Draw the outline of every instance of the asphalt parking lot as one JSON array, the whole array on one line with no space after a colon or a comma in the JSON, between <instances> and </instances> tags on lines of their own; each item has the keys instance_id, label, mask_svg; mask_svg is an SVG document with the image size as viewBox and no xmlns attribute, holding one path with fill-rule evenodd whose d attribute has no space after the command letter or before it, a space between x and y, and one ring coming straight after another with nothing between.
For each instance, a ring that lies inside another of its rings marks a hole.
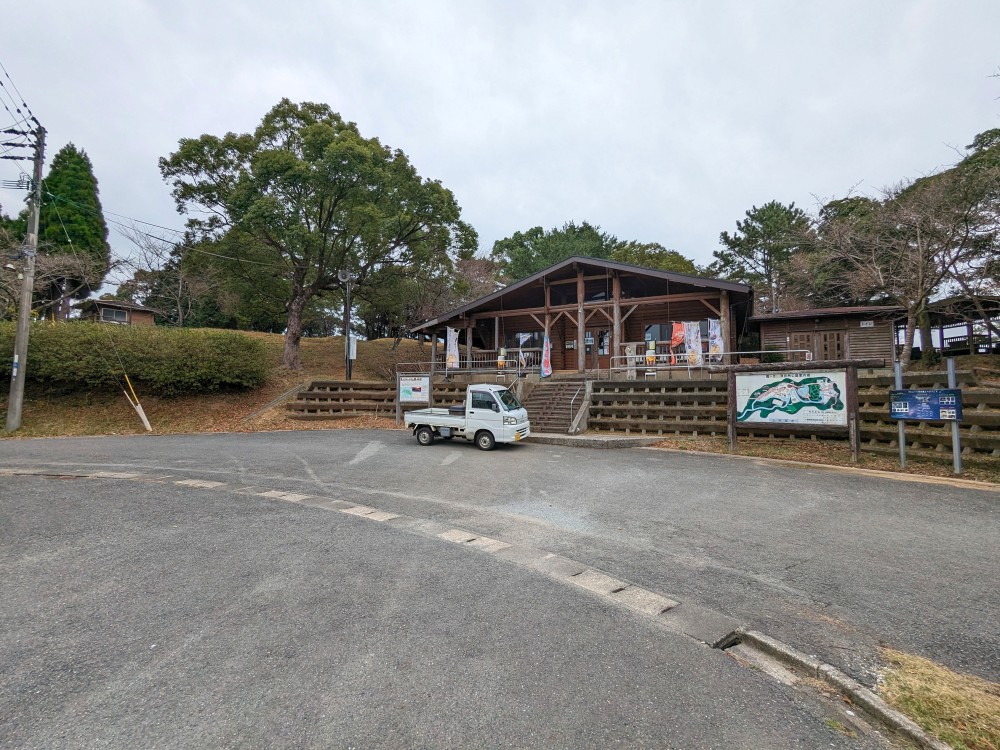
<instances>
[{"instance_id":1,"label":"asphalt parking lot","mask_svg":"<svg viewBox=\"0 0 1000 750\"><path fill-rule=\"evenodd\" d=\"M882 747L877 737L850 738L830 727L836 704L783 686L692 639L503 560L360 518L270 498L161 481L4 476L0 496L3 578L0 595L0 743L4 747L685 747Z\"/></svg>"},{"instance_id":2,"label":"asphalt parking lot","mask_svg":"<svg viewBox=\"0 0 1000 750\"><path fill-rule=\"evenodd\" d=\"M136 472L158 481L0 477L4 565L17 573L3 583L3 663L7 737L11 746L46 746L38 738L66 737L68 746L133 743L146 730L162 745L179 736L198 746L255 746L268 736L288 746L315 746L346 736L359 747L417 744L458 747L487 737L486 746L637 746L708 747L867 746L872 737L848 738L828 728L830 706L767 680L682 631L665 629L521 567L465 551L438 540L259 495L258 489L329 496L548 550L680 601L780 638L865 680L875 679L878 643L887 643L996 679L999 611L992 583L998 572L997 493L645 450L603 451L526 444L484 453L460 443L419 447L406 432L327 431L301 433L4 441L0 470L64 473ZM322 681L352 675L350 696ZM392 711L379 696L399 685ZM218 483L211 492L179 481ZM89 721L126 712L128 721ZM417 661L397 663L392 655L413 654Z\"/></svg>"}]
</instances>

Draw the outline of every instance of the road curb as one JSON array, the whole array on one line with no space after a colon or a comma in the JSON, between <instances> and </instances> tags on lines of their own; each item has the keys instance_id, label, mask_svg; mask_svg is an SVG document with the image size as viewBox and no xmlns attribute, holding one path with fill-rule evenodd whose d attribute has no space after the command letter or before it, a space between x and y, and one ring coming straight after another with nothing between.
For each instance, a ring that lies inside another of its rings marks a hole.
<instances>
[{"instance_id":1,"label":"road curb","mask_svg":"<svg viewBox=\"0 0 1000 750\"><path fill-rule=\"evenodd\" d=\"M643 449L674 453L761 462L771 465L813 469L847 473L863 476L868 476L898 481L950 486L966 489L972 489L993 492L1000 492L1000 484L982 481L929 475L906 474L898 472L793 460L722 453L677 448L655 447L651 445L638 445Z\"/></svg>"},{"instance_id":2,"label":"road curb","mask_svg":"<svg viewBox=\"0 0 1000 750\"><path fill-rule=\"evenodd\" d=\"M650 446L661 440L661 438L625 437L606 437L576 436L547 433L532 433L526 442L540 444L599 449L621 449Z\"/></svg>"},{"instance_id":3,"label":"road curb","mask_svg":"<svg viewBox=\"0 0 1000 750\"><path fill-rule=\"evenodd\" d=\"M889 729L928 750L951 750L951 746L931 736L909 718L892 708L873 692L835 667L802 653L775 639L753 630L738 628L713 645L721 651L741 643L750 646L810 677L823 681L847 698L857 707Z\"/></svg>"}]
</instances>

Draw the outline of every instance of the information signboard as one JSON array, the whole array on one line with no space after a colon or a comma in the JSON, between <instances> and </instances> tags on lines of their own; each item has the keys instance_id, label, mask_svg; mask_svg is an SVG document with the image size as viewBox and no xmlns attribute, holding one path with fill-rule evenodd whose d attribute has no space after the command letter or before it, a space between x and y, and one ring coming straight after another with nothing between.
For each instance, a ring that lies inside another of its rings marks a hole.
<instances>
[{"instance_id":1,"label":"information signboard","mask_svg":"<svg viewBox=\"0 0 1000 750\"><path fill-rule=\"evenodd\" d=\"M848 426L848 411L845 406L847 373L843 370L829 371L807 371L735 372L736 423L762 423L766 424Z\"/></svg>"},{"instance_id":2,"label":"information signboard","mask_svg":"<svg viewBox=\"0 0 1000 750\"><path fill-rule=\"evenodd\" d=\"M400 376L399 381L399 399L400 403L430 403L430 380L429 376Z\"/></svg>"},{"instance_id":3,"label":"information signboard","mask_svg":"<svg viewBox=\"0 0 1000 750\"><path fill-rule=\"evenodd\" d=\"M911 389L907 390L890 390L890 417L895 419L919 421L962 421L962 398L960 389Z\"/></svg>"}]
</instances>

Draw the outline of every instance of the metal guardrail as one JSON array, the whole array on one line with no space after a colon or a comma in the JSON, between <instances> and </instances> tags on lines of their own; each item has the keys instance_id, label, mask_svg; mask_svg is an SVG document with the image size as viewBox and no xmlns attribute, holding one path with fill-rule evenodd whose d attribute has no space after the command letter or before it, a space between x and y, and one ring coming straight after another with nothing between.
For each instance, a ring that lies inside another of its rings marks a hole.
<instances>
[{"instance_id":1,"label":"metal guardrail","mask_svg":"<svg viewBox=\"0 0 1000 750\"><path fill-rule=\"evenodd\" d=\"M690 364L685 353L658 353L649 356L644 352L633 355L619 355L611 357L611 365L608 370L608 378L613 379L617 375L634 371L637 378L639 371L643 371L643 378L655 377L657 373L679 370L686 370L690 376L692 370L703 370L709 367L740 363L737 358L755 359L759 362L766 358L782 357L778 362L788 362L801 361L805 364L812 360L812 351L803 349L786 349L784 350L770 350L727 352L715 354L702 353L702 364ZM792 355L802 355L800 360ZM649 365L649 358L653 359L653 363ZM600 379L600 370L596 379Z\"/></svg>"},{"instance_id":2,"label":"metal guardrail","mask_svg":"<svg viewBox=\"0 0 1000 750\"><path fill-rule=\"evenodd\" d=\"M471 360L463 353L459 358L459 367L448 368L445 359L439 358L433 362L435 374L449 375L458 374L475 374L494 373L498 376L509 374L520 378L526 374L540 372L541 350L524 350L523 352L509 351L502 365L495 352L473 352ZM431 372L432 361L399 363L396 367L397 375L427 374ZM520 360L523 353L524 365Z\"/></svg>"}]
</instances>

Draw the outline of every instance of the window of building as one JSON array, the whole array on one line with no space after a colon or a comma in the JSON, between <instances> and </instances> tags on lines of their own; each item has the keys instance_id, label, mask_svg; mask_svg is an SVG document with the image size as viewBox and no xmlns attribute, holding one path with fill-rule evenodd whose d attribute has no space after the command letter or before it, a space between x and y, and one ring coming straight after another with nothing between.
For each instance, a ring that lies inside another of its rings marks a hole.
<instances>
[{"instance_id":1,"label":"window of building","mask_svg":"<svg viewBox=\"0 0 1000 750\"><path fill-rule=\"evenodd\" d=\"M104 307L101 310L101 319L103 322L120 323L127 323L128 321L127 311L126 310Z\"/></svg>"}]
</instances>

